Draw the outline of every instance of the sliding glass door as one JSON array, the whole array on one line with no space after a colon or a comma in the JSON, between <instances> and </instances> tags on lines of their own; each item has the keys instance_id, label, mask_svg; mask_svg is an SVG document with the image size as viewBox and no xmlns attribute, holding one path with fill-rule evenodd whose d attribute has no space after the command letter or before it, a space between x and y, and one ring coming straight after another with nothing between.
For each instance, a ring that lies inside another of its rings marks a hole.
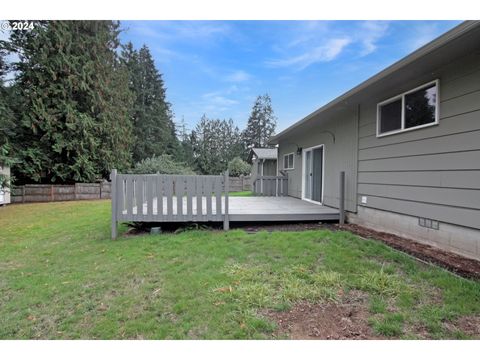
<instances>
[{"instance_id":1,"label":"sliding glass door","mask_svg":"<svg viewBox=\"0 0 480 360\"><path fill-rule=\"evenodd\" d=\"M306 199L318 202L322 202L323 174L323 146L316 147L304 150L304 195L304 199Z\"/></svg>"}]
</instances>

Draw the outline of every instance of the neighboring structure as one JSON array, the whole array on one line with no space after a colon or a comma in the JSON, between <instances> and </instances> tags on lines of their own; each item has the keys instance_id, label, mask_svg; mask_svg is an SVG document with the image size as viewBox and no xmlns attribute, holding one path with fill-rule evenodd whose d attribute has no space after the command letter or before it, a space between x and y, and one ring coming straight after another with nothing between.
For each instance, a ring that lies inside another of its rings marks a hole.
<instances>
[{"instance_id":1,"label":"neighboring structure","mask_svg":"<svg viewBox=\"0 0 480 360\"><path fill-rule=\"evenodd\" d=\"M10 196L11 198L10 189L8 188L2 188L0 185L0 205L10 204ZM10 168L7 166L1 166L0 164L0 175L3 175L7 177L10 177Z\"/></svg>"},{"instance_id":2,"label":"neighboring structure","mask_svg":"<svg viewBox=\"0 0 480 360\"><path fill-rule=\"evenodd\" d=\"M255 179L260 176L275 176L277 173L277 158L278 148L252 148L248 157L248 161L252 163L251 178Z\"/></svg>"},{"instance_id":3,"label":"neighboring structure","mask_svg":"<svg viewBox=\"0 0 480 360\"><path fill-rule=\"evenodd\" d=\"M280 162L279 169L288 173L289 195L338 208L339 196L338 178L341 170L346 172L345 205L349 221L422 241L480 260L480 21L467 21L409 55L306 117L272 138L271 143L278 144Z\"/></svg>"}]
</instances>

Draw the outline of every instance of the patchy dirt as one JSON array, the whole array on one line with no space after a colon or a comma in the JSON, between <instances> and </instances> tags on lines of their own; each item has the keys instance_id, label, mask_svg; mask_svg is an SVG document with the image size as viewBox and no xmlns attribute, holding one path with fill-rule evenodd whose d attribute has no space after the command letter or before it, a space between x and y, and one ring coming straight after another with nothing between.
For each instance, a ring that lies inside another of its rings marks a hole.
<instances>
[{"instance_id":1,"label":"patchy dirt","mask_svg":"<svg viewBox=\"0 0 480 360\"><path fill-rule=\"evenodd\" d=\"M463 316L459 318L452 322L446 323L445 322L444 327L448 330L452 332L459 331L475 339L480 339L480 315L472 316Z\"/></svg>"},{"instance_id":2,"label":"patchy dirt","mask_svg":"<svg viewBox=\"0 0 480 360\"><path fill-rule=\"evenodd\" d=\"M396 249L407 253L425 261L437 264L459 275L473 279L480 280L480 261L464 257L460 255L443 250L430 245L421 243L411 239L401 237L393 234L377 231L353 224L347 224L342 226L337 226L337 229L346 230L363 237L376 239L381 241Z\"/></svg>"},{"instance_id":3,"label":"patchy dirt","mask_svg":"<svg viewBox=\"0 0 480 360\"><path fill-rule=\"evenodd\" d=\"M369 313L367 307L367 295L358 291L352 291L348 296L344 297L340 303L326 303L312 304L308 302L300 302L287 311L279 312L271 310L266 311L263 315L276 322L278 326L277 330L274 335L280 338L286 335L291 339L321 339L326 340L330 339L334 340L347 339L382 339L382 337L374 335L368 323Z\"/></svg>"}]
</instances>

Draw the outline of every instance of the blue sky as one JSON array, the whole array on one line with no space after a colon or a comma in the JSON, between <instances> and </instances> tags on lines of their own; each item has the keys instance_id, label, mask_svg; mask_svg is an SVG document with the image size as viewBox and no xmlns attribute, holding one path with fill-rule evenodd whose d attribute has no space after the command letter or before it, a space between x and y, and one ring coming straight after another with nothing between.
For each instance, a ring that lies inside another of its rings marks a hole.
<instances>
[{"instance_id":1,"label":"blue sky","mask_svg":"<svg viewBox=\"0 0 480 360\"><path fill-rule=\"evenodd\" d=\"M131 41L137 49L145 44L150 48L159 71L163 74L167 89L167 98L171 102L177 124L184 117L188 129L192 129L204 113L211 118L232 118L241 129L245 126L255 97L266 92L270 94L280 131L359 83L458 24L458 21L121 21L124 31L121 35L122 41Z\"/></svg>"}]
</instances>

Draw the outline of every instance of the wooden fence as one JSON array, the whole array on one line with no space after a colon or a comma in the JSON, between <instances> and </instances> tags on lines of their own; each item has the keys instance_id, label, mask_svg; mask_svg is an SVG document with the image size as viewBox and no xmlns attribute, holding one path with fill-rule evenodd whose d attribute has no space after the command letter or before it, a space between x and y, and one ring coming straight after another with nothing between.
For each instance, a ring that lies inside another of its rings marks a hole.
<instances>
[{"instance_id":1,"label":"wooden fence","mask_svg":"<svg viewBox=\"0 0 480 360\"><path fill-rule=\"evenodd\" d=\"M44 202L61 201L85 200L106 199L111 199L111 183L106 181L101 183L78 183L69 185L57 184L31 184L19 186L14 186L11 193L11 203L17 203ZM251 190L252 186L250 176L244 176L240 177L229 177L229 186L230 190L235 192Z\"/></svg>"},{"instance_id":2,"label":"wooden fence","mask_svg":"<svg viewBox=\"0 0 480 360\"><path fill-rule=\"evenodd\" d=\"M110 197L111 186L109 182L103 182L101 183L78 183L70 185L62 185L54 184L50 185L46 184L34 184L19 186L12 187L11 202L14 203L47 202L56 201L88 200L99 199L109 199Z\"/></svg>"},{"instance_id":3,"label":"wooden fence","mask_svg":"<svg viewBox=\"0 0 480 360\"><path fill-rule=\"evenodd\" d=\"M116 169L111 172L112 196L112 239L117 238L117 225L119 221L166 222L188 222L223 221L224 229L228 230L229 226L228 212L229 196L228 198L229 187L228 172L223 175L216 176L204 175L165 175L155 174L145 175L117 174Z\"/></svg>"},{"instance_id":4,"label":"wooden fence","mask_svg":"<svg viewBox=\"0 0 480 360\"><path fill-rule=\"evenodd\" d=\"M253 191L255 195L264 196L288 196L288 176L258 176L253 182Z\"/></svg>"},{"instance_id":5,"label":"wooden fence","mask_svg":"<svg viewBox=\"0 0 480 360\"><path fill-rule=\"evenodd\" d=\"M248 191L252 190L251 176L241 176L239 177L229 177L229 181L230 191L233 192Z\"/></svg>"}]
</instances>

